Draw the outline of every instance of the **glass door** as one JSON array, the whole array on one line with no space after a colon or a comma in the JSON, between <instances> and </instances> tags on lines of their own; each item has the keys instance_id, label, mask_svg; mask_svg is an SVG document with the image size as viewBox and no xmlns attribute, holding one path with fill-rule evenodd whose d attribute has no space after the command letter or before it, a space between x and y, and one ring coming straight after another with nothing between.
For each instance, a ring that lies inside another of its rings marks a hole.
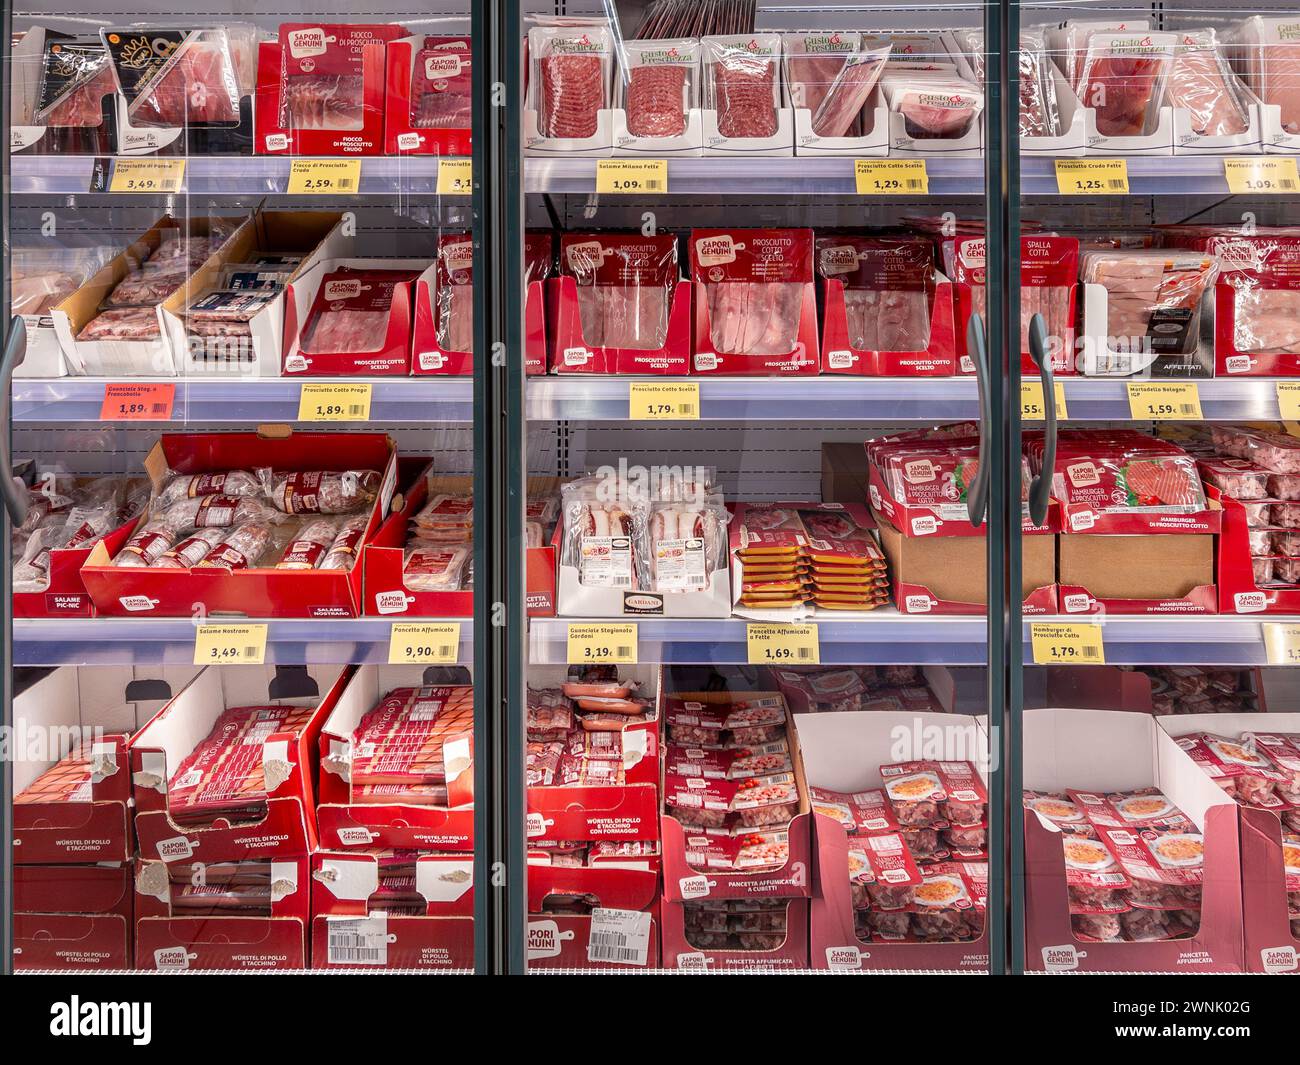
<instances>
[{"instance_id":1,"label":"glass door","mask_svg":"<svg viewBox=\"0 0 1300 1065\"><path fill-rule=\"evenodd\" d=\"M615 969L683 971L1003 971L1005 899L1000 741L1004 701L1005 423L1001 364L1005 227L997 96L999 12L976 5L942 13L880 5L657 3L520 4L508 69L522 70L511 278L519 274L517 388L527 424L512 454L516 619L529 615L522 676L512 682L508 858L527 866L527 897L515 900L512 971Z\"/></svg>"},{"instance_id":2,"label":"glass door","mask_svg":"<svg viewBox=\"0 0 1300 1065\"><path fill-rule=\"evenodd\" d=\"M1044 614L1025 601L1023 659L1008 787L1023 791L1014 830L1015 966L1027 971L1285 972L1297 968L1294 897L1288 894L1297 827L1292 809L1297 725L1291 643L1297 599L1289 465L1299 453L1291 398L1296 365L1284 310L1293 296L1295 148L1278 61L1288 54L1295 15L1273 5L1019 5L1019 159L1021 367L1026 387L1010 455L1029 486L1018 557L1024 574L1037 565L1053 578L1055 602Z\"/></svg>"},{"instance_id":3,"label":"glass door","mask_svg":"<svg viewBox=\"0 0 1300 1065\"><path fill-rule=\"evenodd\" d=\"M8 602L5 726L24 738L19 759L7 762L5 963L17 970L485 970L488 759L475 756L490 703L475 667L475 633L489 610L475 593L487 524L473 474L487 416L475 420L476 364L496 337L475 287L472 157L487 110L472 94L481 49L468 2L381 3L358 15L343 3L167 7L99 0L70 17L64 5L38 1L7 17L6 290L11 310L4 359Z\"/></svg>"}]
</instances>

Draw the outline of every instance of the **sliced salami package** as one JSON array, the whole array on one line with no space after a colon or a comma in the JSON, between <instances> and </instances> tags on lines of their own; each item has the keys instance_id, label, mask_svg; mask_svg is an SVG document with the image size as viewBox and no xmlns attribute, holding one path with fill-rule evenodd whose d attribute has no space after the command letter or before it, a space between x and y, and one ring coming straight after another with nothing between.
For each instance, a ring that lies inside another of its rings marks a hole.
<instances>
[{"instance_id":1,"label":"sliced salami package","mask_svg":"<svg viewBox=\"0 0 1300 1065\"><path fill-rule=\"evenodd\" d=\"M536 127L526 130L526 146L534 150L583 150L593 146L607 150L612 144L607 112L610 108L614 62L614 43L609 27L596 23L578 25L534 26L528 33L529 76L531 111L536 117Z\"/></svg>"},{"instance_id":2,"label":"sliced salami package","mask_svg":"<svg viewBox=\"0 0 1300 1065\"><path fill-rule=\"evenodd\" d=\"M704 69L705 107L716 115L716 136L722 140L763 141L777 136L780 123L780 69L782 49L780 36L771 32L733 36L709 36L702 39Z\"/></svg>"},{"instance_id":3,"label":"sliced salami package","mask_svg":"<svg viewBox=\"0 0 1300 1065\"><path fill-rule=\"evenodd\" d=\"M648 148L655 142L669 141L686 135L700 105L701 53L700 41L692 38L661 40L624 41L618 89L628 137Z\"/></svg>"}]
</instances>

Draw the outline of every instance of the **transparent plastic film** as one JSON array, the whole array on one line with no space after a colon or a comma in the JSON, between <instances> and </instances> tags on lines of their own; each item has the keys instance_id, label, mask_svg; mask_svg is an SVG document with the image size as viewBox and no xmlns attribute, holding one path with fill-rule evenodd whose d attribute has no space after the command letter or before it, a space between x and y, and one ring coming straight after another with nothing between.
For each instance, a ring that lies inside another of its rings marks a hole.
<instances>
[{"instance_id":1,"label":"transparent plastic film","mask_svg":"<svg viewBox=\"0 0 1300 1065\"><path fill-rule=\"evenodd\" d=\"M685 133L689 111L699 106L699 41L687 39L628 41L623 44L623 91L628 131L633 136L651 138L680 136Z\"/></svg>"},{"instance_id":2,"label":"transparent plastic film","mask_svg":"<svg viewBox=\"0 0 1300 1065\"><path fill-rule=\"evenodd\" d=\"M776 135L778 123L777 112L780 103L779 65L780 59L780 38L772 34L759 34L744 38L713 37L703 42L706 71L706 106L717 112L718 133L725 138L764 138Z\"/></svg>"},{"instance_id":3,"label":"transparent plastic film","mask_svg":"<svg viewBox=\"0 0 1300 1065\"><path fill-rule=\"evenodd\" d=\"M1249 126L1247 103L1240 83L1219 47L1214 29L1208 28L1195 31L1179 31L1168 91L1168 101L1171 106L1185 109L1191 114L1191 130L1205 136L1221 136L1236 135L1246 132Z\"/></svg>"},{"instance_id":4,"label":"transparent plastic film","mask_svg":"<svg viewBox=\"0 0 1300 1065\"><path fill-rule=\"evenodd\" d=\"M576 281L580 317L586 342L594 347L658 350L666 344L672 300L678 276L677 240L673 235L646 237L630 234L575 234L564 234L561 244L561 270Z\"/></svg>"}]
</instances>

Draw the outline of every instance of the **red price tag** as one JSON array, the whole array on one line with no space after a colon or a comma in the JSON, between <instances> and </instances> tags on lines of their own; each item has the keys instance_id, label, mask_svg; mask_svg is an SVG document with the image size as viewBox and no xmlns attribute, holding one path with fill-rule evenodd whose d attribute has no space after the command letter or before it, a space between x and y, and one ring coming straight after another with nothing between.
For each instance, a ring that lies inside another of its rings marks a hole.
<instances>
[{"instance_id":1,"label":"red price tag","mask_svg":"<svg viewBox=\"0 0 1300 1065\"><path fill-rule=\"evenodd\" d=\"M171 419L174 401L175 385L171 383L111 383L106 385L104 399L100 414L100 421L165 421Z\"/></svg>"}]
</instances>

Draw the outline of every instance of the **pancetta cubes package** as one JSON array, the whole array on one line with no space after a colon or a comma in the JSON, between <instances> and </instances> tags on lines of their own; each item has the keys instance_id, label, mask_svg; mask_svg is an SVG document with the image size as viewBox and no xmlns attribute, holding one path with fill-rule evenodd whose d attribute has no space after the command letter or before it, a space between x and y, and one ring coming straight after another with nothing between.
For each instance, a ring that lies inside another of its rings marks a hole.
<instances>
[{"instance_id":1,"label":"pancetta cubes package","mask_svg":"<svg viewBox=\"0 0 1300 1065\"><path fill-rule=\"evenodd\" d=\"M473 847L473 780L472 687L427 685L423 666L362 666L356 670L320 731L320 794L317 814L323 848L348 851L372 847L440 851L470 851Z\"/></svg>"},{"instance_id":2,"label":"pancetta cubes package","mask_svg":"<svg viewBox=\"0 0 1300 1065\"><path fill-rule=\"evenodd\" d=\"M473 339L474 329L473 296L473 236L467 232L444 232L439 235L436 261L420 275L414 289L414 311L412 372L417 375L430 374L471 375L473 370Z\"/></svg>"},{"instance_id":3,"label":"pancetta cubes package","mask_svg":"<svg viewBox=\"0 0 1300 1065\"><path fill-rule=\"evenodd\" d=\"M540 155L566 155L609 156L613 149L613 80L615 68L614 38L606 21L596 20L589 23L531 27L527 40L529 70L524 122L524 147L527 152Z\"/></svg>"},{"instance_id":4,"label":"pancetta cubes package","mask_svg":"<svg viewBox=\"0 0 1300 1065\"><path fill-rule=\"evenodd\" d=\"M408 375L411 371L414 284L429 265L426 260L380 259L326 259L290 283L285 300L285 350L282 372L286 375Z\"/></svg>"},{"instance_id":5,"label":"pancetta cubes package","mask_svg":"<svg viewBox=\"0 0 1300 1065\"><path fill-rule=\"evenodd\" d=\"M388 42L386 48L386 71L384 153L390 155L467 156L471 154L472 94L472 53L468 36L416 36Z\"/></svg>"},{"instance_id":6,"label":"pancetta cubes package","mask_svg":"<svg viewBox=\"0 0 1300 1065\"><path fill-rule=\"evenodd\" d=\"M614 110L612 114L615 156L689 157L701 155L703 148L703 129L700 105L702 72L700 42L693 38L656 40L625 40L622 45L620 65L614 81Z\"/></svg>"},{"instance_id":7,"label":"pancetta cubes package","mask_svg":"<svg viewBox=\"0 0 1300 1065\"><path fill-rule=\"evenodd\" d=\"M696 229L689 234L691 275L695 293L695 331L693 369L698 374L817 374L820 363L814 276L814 236L810 229L750 229L728 230Z\"/></svg>"},{"instance_id":8,"label":"pancetta cubes package","mask_svg":"<svg viewBox=\"0 0 1300 1065\"><path fill-rule=\"evenodd\" d=\"M662 909L663 966L670 969L701 972L729 972L798 970L808 965L808 900L804 898L757 898L705 899L682 902L664 902Z\"/></svg>"},{"instance_id":9,"label":"pancetta cubes package","mask_svg":"<svg viewBox=\"0 0 1300 1065\"><path fill-rule=\"evenodd\" d=\"M402 26L387 24L282 23L277 40L259 44L254 154L353 156L380 154L384 138L385 44L409 35Z\"/></svg>"},{"instance_id":10,"label":"pancetta cubes package","mask_svg":"<svg viewBox=\"0 0 1300 1065\"><path fill-rule=\"evenodd\" d=\"M823 295L822 350L821 368L824 372L877 376L950 376L957 372L953 285L934 269L932 244L926 239L844 235L816 239L816 268Z\"/></svg>"},{"instance_id":11,"label":"pancetta cubes package","mask_svg":"<svg viewBox=\"0 0 1300 1065\"><path fill-rule=\"evenodd\" d=\"M690 284L680 280L677 236L663 233L653 236L623 233L563 233L559 245L559 276L548 282L548 315L553 373L626 373L682 375L688 373L691 337Z\"/></svg>"},{"instance_id":12,"label":"pancetta cubes package","mask_svg":"<svg viewBox=\"0 0 1300 1065\"><path fill-rule=\"evenodd\" d=\"M702 39L704 103L704 155L742 156L791 156L794 151L793 128L793 109L783 103L781 88L782 41L777 33L757 33L734 36L707 36Z\"/></svg>"}]
</instances>

